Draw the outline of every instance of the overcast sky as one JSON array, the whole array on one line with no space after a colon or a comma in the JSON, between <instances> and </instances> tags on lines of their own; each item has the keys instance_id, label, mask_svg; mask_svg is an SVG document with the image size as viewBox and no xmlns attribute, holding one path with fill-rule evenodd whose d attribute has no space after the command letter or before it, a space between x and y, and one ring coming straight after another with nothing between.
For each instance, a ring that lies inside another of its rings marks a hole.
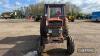
<instances>
[{"instance_id":1,"label":"overcast sky","mask_svg":"<svg viewBox=\"0 0 100 56\"><path fill-rule=\"evenodd\" d=\"M100 0L45 0L47 2L52 2L56 1L57 2L61 1L62 3L65 2L70 2L78 6L82 9L82 12L86 12L99 11L100 9ZM28 6L29 4L33 4L43 1L43 0L0 0L0 13L1 13L5 11L12 11L14 9L19 8L24 6Z\"/></svg>"}]
</instances>

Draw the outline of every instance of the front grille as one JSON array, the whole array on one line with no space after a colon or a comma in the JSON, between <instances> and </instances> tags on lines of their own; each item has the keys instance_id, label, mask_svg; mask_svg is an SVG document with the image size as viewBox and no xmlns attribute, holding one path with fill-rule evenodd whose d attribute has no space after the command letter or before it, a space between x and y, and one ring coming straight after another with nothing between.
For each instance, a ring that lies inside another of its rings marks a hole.
<instances>
[{"instance_id":1,"label":"front grille","mask_svg":"<svg viewBox=\"0 0 100 56\"><path fill-rule=\"evenodd\" d=\"M49 26L62 26L62 21L58 21L52 22L53 21L49 22Z\"/></svg>"},{"instance_id":2,"label":"front grille","mask_svg":"<svg viewBox=\"0 0 100 56\"><path fill-rule=\"evenodd\" d=\"M52 33L59 33L59 29L52 29Z\"/></svg>"},{"instance_id":3,"label":"front grille","mask_svg":"<svg viewBox=\"0 0 100 56\"><path fill-rule=\"evenodd\" d=\"M61 34L60 29L53 29L50 31L53 31L49 34L53 37L55 37L60 36L60 32Z\"/></svg>"}]
</instances>

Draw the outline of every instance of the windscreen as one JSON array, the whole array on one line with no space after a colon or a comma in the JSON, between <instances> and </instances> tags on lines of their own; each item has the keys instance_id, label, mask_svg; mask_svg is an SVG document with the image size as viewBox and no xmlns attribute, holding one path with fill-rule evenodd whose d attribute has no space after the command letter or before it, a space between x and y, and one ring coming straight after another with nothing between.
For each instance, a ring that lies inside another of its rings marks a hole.
<instances>
[{"instance_id":1,"label":"windscreen","mask_svg":"<svg viewBox=\"0 0 100 56\"><path fill-rule=\"evenodd\" d=\"M62 14L61 12L61 8L50 8L50 17L56 17Z\"/></svg>"}]
</instances>

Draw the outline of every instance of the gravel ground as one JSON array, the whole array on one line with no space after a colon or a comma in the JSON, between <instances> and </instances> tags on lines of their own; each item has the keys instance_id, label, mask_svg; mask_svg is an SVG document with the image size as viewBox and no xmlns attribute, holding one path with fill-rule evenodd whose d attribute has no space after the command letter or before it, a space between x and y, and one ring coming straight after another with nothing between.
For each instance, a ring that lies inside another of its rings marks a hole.
<instances>
[{"instance_id":1,"label":"gravel ground","mask_svg":"<svg viewBox=\"0 0 100 56\"><path fill-rule=\"evenodd\" d=\"M33 42L36 42L38 40L39 34L39 23L37 22L32 23L34 22L28 22L30 21L26 22L25 21L23 22L18 22L11 21L9 22L8 20L6 24L3 20L3 22L0 22L0 56L22 56L26 54L28 52L33 51L37 46L35 45L37 44ZM12 22L14 23L11 23Z\"/></svg>"},{"instance_id":2,"label":"gravel ground","mask_svg":"<svg viewBox=\"0 0 100 56\"><path fill-rule=\"evenodd\" d=\"M96 23L97 22L93 22L81 20L82 21L78 20L76 22L70 23L69 24L69 31L72 37L75 41L76 48L75 46L76 51L75 52L72 56L100 56L100 22ZM81 51L78 52L78 51L81 47ZM91 50L93 51L91 52L86 52L88 51ZM82 51L83 48L84 51ZM84 50L88 50L86 51Z\"/></svg>"},{"instance_id":3,"label":"gravel ground","mask_svg":"<svg viewBox=\"0 0 100 56\"><path fill-rule=\"evenodd\" d=\"M38 47L37 46L36 44L38 40L39 34L39 22L24 22L20 21L22 22L15 22L17 23L12 22L8 23L10 22L0 22L0 56L31 56L33 52L31 51L36 50L34 49ZM69 32L72 37L75 41L75 53L72 55L70 56L100 56L100 23L86 21L84 20L76 20L75 22L71 22L67 25L69 25ZM87 50L85 49L90 50L92 50L92 52L81 51L84 50ZM49 56L51 55L46 55ZM79 49L80 51L78 51ZM57 54L56 56L58 56Z\"/></svg>"}]
</instances>

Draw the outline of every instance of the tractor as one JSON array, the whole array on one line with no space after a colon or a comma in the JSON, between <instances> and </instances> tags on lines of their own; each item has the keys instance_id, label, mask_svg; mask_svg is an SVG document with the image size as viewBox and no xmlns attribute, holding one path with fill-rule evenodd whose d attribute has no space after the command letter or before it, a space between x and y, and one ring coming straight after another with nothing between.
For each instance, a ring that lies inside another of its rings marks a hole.
<instances>
[{"instance_id":1,"label":"tractor","mask_svg":"<svg viewBox=\"0 0 100 56\"><path fill-rule=\"evenodd\" d=\"M65 49L66 51L64 52L70 55L73 53L74 53L74 42L71 37L70 35L69 37L68 30L67 26L68 28L66 21L67 23L67 19L65 15L63 14L65 14L64 11L65 4L44 4L44 7L45 11L44 15L40 21L40 37L41 35L40 40L40 44L39 55L41 56L42 54L43 53L47 51L48 48L49 50L50 45L54 44L53 46L57 46L55 44L59 44L58 45L65 42L66 44L66 48Z\"/></svg>"}]
</instances>

